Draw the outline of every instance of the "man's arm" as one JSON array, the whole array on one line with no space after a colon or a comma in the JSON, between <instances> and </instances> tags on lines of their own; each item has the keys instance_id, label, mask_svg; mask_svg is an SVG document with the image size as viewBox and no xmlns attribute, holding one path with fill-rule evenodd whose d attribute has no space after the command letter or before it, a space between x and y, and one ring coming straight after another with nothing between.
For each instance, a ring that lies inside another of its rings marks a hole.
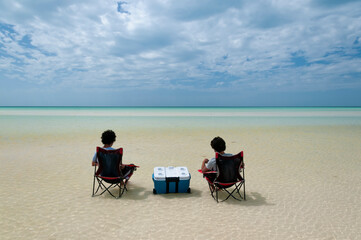
<instances>
[{"instance_id":1,"label":"man's arm","mask_svg":"<svg viewBox=\"0 0 361 240\"><path fill-rule=\"evenodd\" d=\"M203 173L206 172L210 171L206 166L206 162L207 164L209 160L208 159L204 159L201 166L201 169Z\"/></svg>"},{"instance_id":2,"label":"man's arm","mask_svg":"<svg viewBox=\"0 0 361 240\"><path fill-rule=\"evenodd\" d=\"M97 157L97 153L95 153L92 160L92 166L98 166Z\"/></svg>"}]
</instances>

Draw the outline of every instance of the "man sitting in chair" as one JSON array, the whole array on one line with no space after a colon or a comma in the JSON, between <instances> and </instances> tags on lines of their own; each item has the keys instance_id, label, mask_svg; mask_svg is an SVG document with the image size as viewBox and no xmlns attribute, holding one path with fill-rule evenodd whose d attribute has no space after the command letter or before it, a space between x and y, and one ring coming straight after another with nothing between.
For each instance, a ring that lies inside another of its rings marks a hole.
<instances>
[{"instance_id":1,"label":"man sitting in chair","mask_svg":"<svg viewBox=\"0 0 361 240\"><path fill-rule=\"evenodd\" d=\"M211 142L210 144L214 151L224 156L232 156L232 154L229 154L224 152L226 149L226 144L224 140L220 137L215 137ZM216 159L214 158L210 159L212 160L206 159L204 159L201 166L201 169L203 173L210 171L216 171ZM217 174L208 174L207 177L212 181L215 179L216 175Z\"/></svg>"},{"instance_id":2,"label":"man sitting in chair","mask_svg":"<svg viewBox=\"0 0 361 240\"><path fill-rule=\"evenodd\" d=\"M103 148L107 150L114 150L116 149L112 148L113 145L116 140L116 136L114 132L111 130L107 130L102 133L101 140L104 145ZM133 173L132 172L137 168L122 164L121 167L121 169L123 176L126 176ZM97 154L98 153L95 153L92 162L92 166L96 166L98 165Z\"/></svg>"}]
</instances>

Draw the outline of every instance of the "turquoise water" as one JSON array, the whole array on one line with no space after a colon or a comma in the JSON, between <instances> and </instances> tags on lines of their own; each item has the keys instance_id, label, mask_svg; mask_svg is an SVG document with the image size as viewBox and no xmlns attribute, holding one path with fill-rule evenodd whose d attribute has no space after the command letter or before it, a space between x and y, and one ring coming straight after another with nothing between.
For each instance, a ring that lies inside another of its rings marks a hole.
<instances>
[{"instance_id":1,"label":"turquoise water","mask_svg":"<svg viewBox=\"0 0 361 240\"><path fill-rule=\"evenodd\" d=\"M149 114L156 114L163 113L167 114L182 113L194 114L211 113L235 114L244 113L296 113L294 112L302 113L306 113L310 112L318 114L328 112L353 112L359 115L361 111L361 107L0 107L0 113L12 114L23 113L32 114L36 115L38 111L40 111L45 114L47 113L51 114L56 112L59 114L111 114L111 115L118 114L135 114L139 113L148 115Z\"/></svg>"},{"instance_id":2,"label":"turquoise water","mask_svg":"<svg viewBox=\"0 0 361 240\"><path fill-rule=\"evenodd\" d=\"M361 108L335 107L297 107L291 108L287 107L258 107L254 108L248 107L140 107L0 107L0 124L1 130L0 134L5 134L11 132L23 133L36 132L61 132L101 130L105 128L146 129L151 129L170 128L174 129L191 128L237 128L257 126L282 126L329 125L361 125Z\"/></svg>"}]
</instances>

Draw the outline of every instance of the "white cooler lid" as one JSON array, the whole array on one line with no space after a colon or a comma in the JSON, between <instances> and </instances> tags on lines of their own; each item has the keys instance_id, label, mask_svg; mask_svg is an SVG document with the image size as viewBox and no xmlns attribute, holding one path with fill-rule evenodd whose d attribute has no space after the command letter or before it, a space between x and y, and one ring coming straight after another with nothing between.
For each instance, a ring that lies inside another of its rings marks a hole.
<instances>
[{"instance_id":1,"label":"white cooler lid","mask_svg":"<svg viewBox=\"0 0 361 240\"><path fill-rule=\"evenodd\" d=\"M190 175L188 170L187 167L181 166L183 167L177 167L178 177L179 175L180 180L186 180L190 179Z\"/></svg>"},{"instance_id":2,"label":"white cooler lid","mask_svg":"<svg viewBox=\"0 0 361 240\"><path fill-rule=\"evenodd\" d=\"M170 166L168 167L155 167L154 170L154 179L157 180L165 180L166 177L179 177L180 180L186 180L190 179L190 175L188 170L187 167L176 167Z\"/></svg>"},{"instance_id":3,"label":"white cooler lid","mask_svg":"<svg viewBox=\"0 0 361 240\"><path fill-rule=\"evenodd\" d=\"M178 172L176 167L170 166L166 168L165 170L166 174L166 177L178 177Z\"/></svg>"},{"instance_id":4,"label":"white cooler lid","mask_svg":"<svg viewBox=\"0 0 361 240\"><path fill-rule=\"evenodd\" d=\"M154 170L154 179L157 180L165 180L165 175L166 177L165 173L166 175L165 167L155 167Z\"/></svg>"}]
</instances>

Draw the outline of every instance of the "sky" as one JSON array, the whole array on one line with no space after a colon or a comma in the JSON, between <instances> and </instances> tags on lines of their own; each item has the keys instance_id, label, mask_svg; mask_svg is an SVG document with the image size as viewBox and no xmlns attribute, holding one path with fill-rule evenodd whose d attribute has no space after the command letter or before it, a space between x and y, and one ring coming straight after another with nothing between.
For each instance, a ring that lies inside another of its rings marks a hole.
<instances>
[{"instance_id":1,"label":"sky","mask_svg":"<svg viewBox=\"0 0 361 240\"><path fill-rule=\"evenodd\" d=\"M180 1L154 0L132 0L126 1L100 0L33 0L0 0L0 106L361 106L361 0L184 0Z\"/></svg>"}]
</instances>

